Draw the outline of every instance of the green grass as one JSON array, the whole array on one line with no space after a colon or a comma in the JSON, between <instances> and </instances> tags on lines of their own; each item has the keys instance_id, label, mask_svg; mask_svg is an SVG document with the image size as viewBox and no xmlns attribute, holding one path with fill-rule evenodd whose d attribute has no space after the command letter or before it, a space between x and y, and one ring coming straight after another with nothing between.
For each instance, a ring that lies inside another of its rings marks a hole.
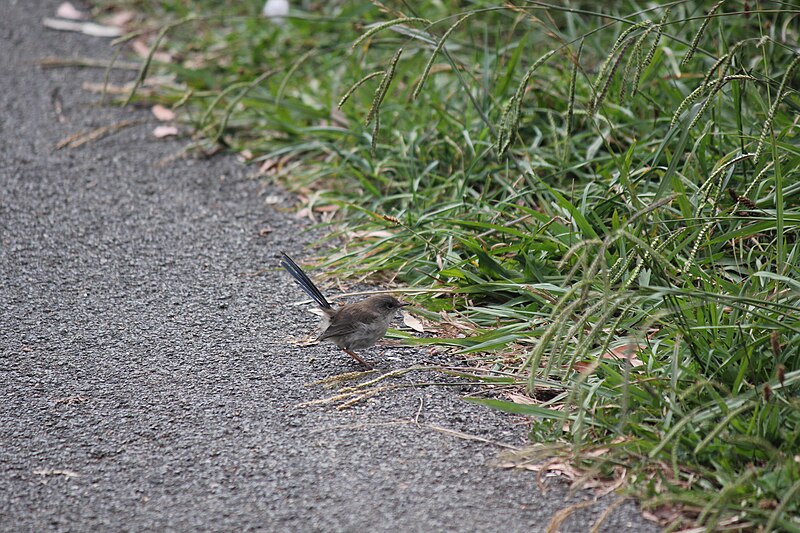
<instances>
[{"instance_id":1,"label":"green grass","mask_svg":"<svg viewBox=\"0 0 800 533\"><path fill-rule=\"evenodd\" d=\"M591 3L557 6L523 1L514 9L476 0L448 12L437 2L387 2L385 11L368 2L327 2L278 26L260 19L258 2L237 2L220 11L216 2L133 2L145 15L140 26L153 38L166 21L182 21L166 30L158 50L174 53L174 62L148 66L175 76L148 99L174 105L199 133L198 146L251 151L254 163L273 162L273 179L304 193L311 208L335 213L329 241L335 248L324 264L342 276L382 276L421 290L414 301L444 328L454 315L471 330L470 336L435 339L489 369L511 371L529 393L546 384L552 399L531 406L497 398L476 400L492 407L531 415L533 441L564 443L559 452L595 478L616 478L626 471L627 490L651 510L683 512L673 529L695 524L711 529L730 523L767 530L800 531L800 261L800 143L798 139L800 10L782 2L723 3L709 16L713 3L677 1L668 10L627 3L599 14Z\"/></svg>"}]
</instances>

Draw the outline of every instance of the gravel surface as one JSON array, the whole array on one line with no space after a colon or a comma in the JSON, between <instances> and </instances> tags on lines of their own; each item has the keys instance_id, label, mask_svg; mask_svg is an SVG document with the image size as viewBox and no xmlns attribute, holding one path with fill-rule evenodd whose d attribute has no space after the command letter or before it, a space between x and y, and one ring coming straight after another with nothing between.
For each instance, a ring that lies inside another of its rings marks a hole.
<instances>
[{"instance_id":1,"label":"gravel surface","mask_svg":"<svg viewBox=\"0 0 800 533\"><path fill-rule=\"evenodd\" d=\"M282 248L301 260L305 255L301 221L271 205L275 196L288 206L289 196L253 178L232 158L164 160L179 152L185 141L153 138L154 120L147 110L97 106L98 96L81 90L82 82L102 82L103 70L41 69L36 61L46 56L108 58L109 40L43 29L41 19L56 12L57 0L3 0L0 33L0 380L0 531L26 531L542 531L555 512L592 494L569 495L560 481L551 479L541 493L531 472L490 467L501 448L431 430L430 423L518 447L526 442L523 421L463 402L456 387L407 388L387 392L345 411L297 404L333 394L312 381L360 369L354 361L330 345L300 347L290 341L313 330L316 319L294 304L304 296L275 265ZM122 121L139 120L144 123L75 149L53 150L57 142L79 131ZM383 345L363 353L383 369L401 368L431 357L422 351ZM602 530L656 531L628 501L605 520ZM613 495L570 517L561 531L587 531ZM114 75L129 80L133 72Z\"/></svg>"}]
</instances>

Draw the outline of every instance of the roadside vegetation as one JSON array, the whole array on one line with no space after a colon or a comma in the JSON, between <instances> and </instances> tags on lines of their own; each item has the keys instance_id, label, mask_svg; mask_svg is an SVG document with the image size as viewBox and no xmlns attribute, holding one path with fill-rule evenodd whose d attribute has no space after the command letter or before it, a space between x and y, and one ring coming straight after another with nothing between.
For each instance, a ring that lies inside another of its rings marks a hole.
<instances>
[{"instance_id":1,"label":"roadside vegetation","mask_svg":"<svg viewBox=\"0 0 800 533\"><path fill-rule=\"evenodd\" d=\"M122 100L170 105L193 130L198 151L209 154L222 147L241 153L259 172L298 193L307 215L329 227L331 251L323 263L339 277L367 278L415 289L412 299L437 337L405 341L450 346L477 367L470 377L507 388L507 393L473 400L532 418L532 448L507 460L533 469L567 464L578 482L597 481L635 496L649 513L674 529L690 527L800 531L800 139L800 10L789 2L681 1L659 4L609 3L601 13L595 3L383 1L300 2L282 24L261 17L261 2L174 2L95 2L97 15L130 7L142 14L122 43L145 39L150 51L137 83Z\"/></svg>"}]
</instances>

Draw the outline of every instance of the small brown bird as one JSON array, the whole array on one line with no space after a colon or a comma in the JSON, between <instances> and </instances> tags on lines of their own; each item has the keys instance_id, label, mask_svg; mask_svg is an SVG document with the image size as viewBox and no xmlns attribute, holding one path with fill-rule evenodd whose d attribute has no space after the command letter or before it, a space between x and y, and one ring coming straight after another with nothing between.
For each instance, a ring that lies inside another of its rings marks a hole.
<instances>
[{"instance_id":1,"label":"small brown bird","mask_svg":"<svg viewBox=\"0 0 800 533\"><path fill-rule=\"evenodd\" d=\"M331 341L353 358L369 368L374 367L353 351L365 349L373 345L385 335L391 320L399 309L410 304L400 302L390 295L373 295L362 301L334 308L305 273L285 252L282 252L281 266L293 277L296 282L316 303L324 314L321 326L322 332L317 339Z\"/></svg>"}]
</instances>

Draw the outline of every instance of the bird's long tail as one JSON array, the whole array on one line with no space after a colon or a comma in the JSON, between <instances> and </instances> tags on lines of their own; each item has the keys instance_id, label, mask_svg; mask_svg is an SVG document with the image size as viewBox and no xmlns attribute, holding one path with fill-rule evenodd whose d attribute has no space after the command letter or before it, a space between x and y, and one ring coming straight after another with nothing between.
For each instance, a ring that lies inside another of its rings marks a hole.
<instances>
[{"instance_id":1,"label":"bird's long tail","mask_svg":"<svg viewBox=\"0 0 800 533\"><path fill-rule=\"evenodd\" d=\"M281 252L281 265L295 280L298 285L323 309L331 309L332 306L317 287L298 265L285 252Z\"/></svg>"}]
</instances>

